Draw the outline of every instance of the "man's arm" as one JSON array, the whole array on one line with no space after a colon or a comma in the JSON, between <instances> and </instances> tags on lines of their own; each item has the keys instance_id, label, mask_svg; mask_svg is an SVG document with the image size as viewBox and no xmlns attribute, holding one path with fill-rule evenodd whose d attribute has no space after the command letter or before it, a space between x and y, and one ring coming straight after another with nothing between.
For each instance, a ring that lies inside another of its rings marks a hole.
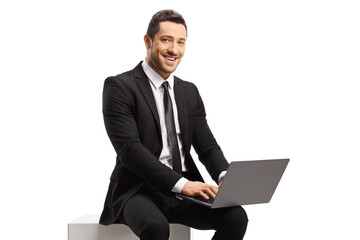
<instances>
[{"instance_id":1,"label":"man's arm","mask_svg":"<svg viewBox=\"0 0 360 240\"><path fill-rule=\"evenodd\" d=\"M206 116L205 108L202 100L198 92L198 97L196 113L194 126L193 145L195 150L199 157L199 159L204 165L212 178L215 182L219 183L219 178L223 171L226 171L229 165L220 147L214 137L207 123Z\"/></svg>"},{"instance_id":2,"label":"man's arm","mask_svg":"<svg viewBox=\"0 0 360 240\"><path fill-rule=\"evenodd\" d=\"M220 184L224 175L229 165L225 158L223 153L216 141L207 123L206 116L205 108L202 100L196 88L197 98L196 111L193 129L194 129L193 138L193 144L194 148L198 155L200 160L204 165L214 181ZM190 181L183 186L182 193L191 196L195 196L199 195L208 200L206 193L214 198L218 191L218 187L208 184L200 182L194 182Z\"/></svg>"}]
</instances>

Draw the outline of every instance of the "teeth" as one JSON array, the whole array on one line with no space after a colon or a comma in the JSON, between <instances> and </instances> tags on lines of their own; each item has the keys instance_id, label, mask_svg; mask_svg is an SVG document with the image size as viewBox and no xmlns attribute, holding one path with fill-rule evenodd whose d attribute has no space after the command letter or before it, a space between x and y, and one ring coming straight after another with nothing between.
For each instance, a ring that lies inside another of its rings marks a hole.
<instances>
[{"instance_id":1,"label":"teeth","mask_svg":"<svg viewBox=\"0 0 360 240\"><path fill-rule=\"evenodd\" d=\"M172 61L176 60L174 59L176 58L167 57L165 58Z\"/></svg>"}]
</instances>

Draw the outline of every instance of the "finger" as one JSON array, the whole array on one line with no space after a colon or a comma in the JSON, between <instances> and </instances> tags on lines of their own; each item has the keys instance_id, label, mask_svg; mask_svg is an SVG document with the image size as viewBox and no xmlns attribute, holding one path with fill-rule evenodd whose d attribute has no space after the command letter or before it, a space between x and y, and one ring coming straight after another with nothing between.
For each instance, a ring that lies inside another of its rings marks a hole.
<instances>
[{"instance_id":1,"label":"finger","mask_svg":"<svg viewBox=\"0 0 360 240\"><path fill-rule=\"evenodd\" d=\"M207 185L206 188L202 189L203 192L207 195L213 198L215 198L217 191L217 187L211 185Z\"/></svg>"},{"instance_id":2,"label":"finger","mask_svg":"<svg viewBox=\"0 0 360 240\"><path fill-rule=\"evenodd\" d=\"M209 194L209 196L214 199L216 196L217 195L213 192L211 191L207 193Z\"/></svg>"},{"instance_id":3,"label":"finger","mask_svg":"<svg viewBox=\"0 0 360 240\"><path fill-rule=\"evenodd\" d=\"M216 194L214 195L216 195L219 189L217 186L212 186L211 190Z\"/></svg>"},{"instance_id":4,"label":"finger","mask_svg":"<svg viewBox=\"0 0 360 240\"><path fill-rule=\"evenodd\" d=\"M209 196L202 191L201 190L200 195L201 197L208 200L209 198Z\"/></svg>"},{"instance_id":5,"label":"finger","mask_svg":"<svg viewBox=\"0 0 360 240\"><path fill-rule=\"evenodd\" d=\"M210 188L205 191L213 198L215 198L216 197L217 189L213 187Z\"/></svg>"}]
</instances>

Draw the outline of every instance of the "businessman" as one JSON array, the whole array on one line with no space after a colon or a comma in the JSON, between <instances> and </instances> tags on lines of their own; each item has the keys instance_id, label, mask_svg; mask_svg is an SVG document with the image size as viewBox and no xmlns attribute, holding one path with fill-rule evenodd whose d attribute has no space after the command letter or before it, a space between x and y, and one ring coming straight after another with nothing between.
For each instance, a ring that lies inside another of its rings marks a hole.
<instances>
[{"instance_id":1,"label":"businessman","mask_svg":"<svg viewBox=\"0 0 360 240\"><path fill-rule=\"evenodd\" d=\"M117 154L116 164L111 176L103 211L100 220L100 224L109 225L115 223L125 223L141 240L164 240L169 238L169 223L178 223L199 229L215 229L214 240L232 240L243 239L248 221L246 213L242 207L235 207L216 209L207 208L189 201L176 199L175 192L191 196L200 196L206 199L216 196L219 187L204 182L190 154L191 146L195 149L199 159L205 166L214 181L220 184L229 165L208 126L203 102L195 85L173 75L185 52L187 33L187 27L182 15L172 10L164 10L155 14L150 21L144 40L147 57L132 70L105 80L103 95L103 112L105 125L108 135Z\"/></svg>"}]
</instances>

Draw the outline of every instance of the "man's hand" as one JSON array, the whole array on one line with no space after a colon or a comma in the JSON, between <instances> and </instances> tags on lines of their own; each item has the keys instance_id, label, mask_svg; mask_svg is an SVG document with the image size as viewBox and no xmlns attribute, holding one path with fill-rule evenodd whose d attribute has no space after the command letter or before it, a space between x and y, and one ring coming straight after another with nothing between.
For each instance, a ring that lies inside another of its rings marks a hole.
<instances>
[{"instance_id":1,"label":"man's hand","mask_svg":"<svg viewBox=\"0 0 360 240\"><path fill-rule=\"evenodd\" d=\"M209 199L209 195L210 196L214 199L218 191L218 188L219 187L208 184L201 182L188 181L184 186L181 192L182 194L194 197L195 196L200 196L205 199Z\"/></svg>"}]
</instances>

